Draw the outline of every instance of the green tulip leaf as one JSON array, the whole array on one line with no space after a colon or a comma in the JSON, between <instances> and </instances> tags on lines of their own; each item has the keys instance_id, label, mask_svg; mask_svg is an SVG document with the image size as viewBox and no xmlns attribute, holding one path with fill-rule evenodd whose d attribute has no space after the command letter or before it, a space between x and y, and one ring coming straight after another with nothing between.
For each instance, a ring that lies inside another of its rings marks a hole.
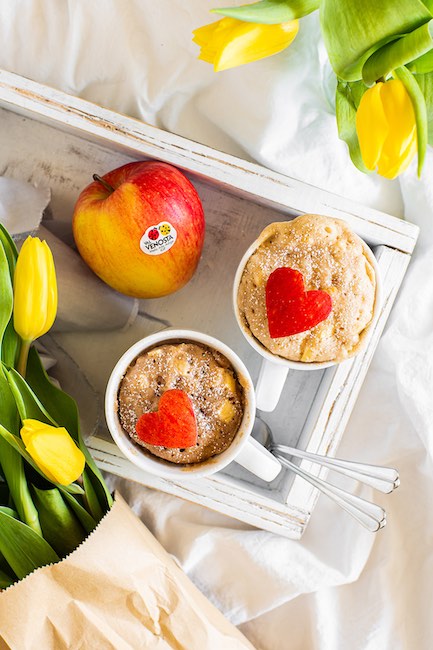
<instances>
[{"instance_id":1,"label":"green tulip leaf","mask_svg":"<svg viewBox=\"0 0 433 650\"><path fill-rule=\"evenodd\" d=\"M81 436L77 405L73 398L53 384L50 380L42 365L36 349L32 348L29 354L26 378L29 385L38 396L45 409L58 424L56 426L64 426L76 442L86 458L86 472L104 512L111 507L113 500L100 471L85 444Z\"/></svg>"},{"instance_id":2,"label":"green tulip leaf","mask_svg":"<svg viewBox=\"0 0 433 650\"><path fill-rule=\"evenodd\" d=\"M13 304L13 290L7 253L2 240L0 238L0 346L1 346L4 334L10 320L12 314Z\"/></svg>"},{"instance_id":3,"label":"green tulip leaf","mask_svg":"<svg viewBox=\"0 0 433 650\"><path fill-rule=\"evenodd\" d=\"M0 570L0 588L1 590L6 589L14 583L18 579L10 577L7 573L2 570Z\"/></svg>"},{"instance_id":4,"label":"green tulip leaf","mask_svg":"<svg viewBox=\"0 0 433 650\"><path fill-rule=\"evenodd\" d=\"M15 367L18 359L21 343L21 339L14 329L13 322L13 318L11 318L7 326L4 334L1 352L1 359L7 367L11 368Z\"/></svg>"},{"instance_id":5,"label":"green tulip leaf","mask_svg":"<svg viewBox=\"0 0 433 650\"><path fill-rule=\"evenodd\" d=\"M7 370L4 365L0 364L0 423L9 430L16 434L19 432L20 421L15 399L9 384L7 374Z\"/></svg>"},{"instance_id":6,"label":"green tulip leaf","mask_svg":"<svg viewBox=\"0 0 433 650\"><path fill-rule=\"evenodd\" d=\"M46 490L33 486L34 500L39 513L40 522L44 538L52 547L59 556L63 557L72 552L86 537L86 533L73 512L64 501L59 490L54 488Z\"/></svg>"},{"instance_id":7,"label":"green tulip leaf","mask_svg":"<svg viewBox=\"0 0 433 650\"><path fill-rule=\"evenodd\" d=\"M87 468L83 473L83 482L85 494L85 498L88 506L88 509L97 522L101 519L104 513L99 502L97 494L93 486L91 479L91 474Z\"/></svg>"},{"instance_id":8,"label":"green tulip leaf","mask_svg":"<svg viewBox=\"0 0 433 650\"><path fill-rule=\"evenodd\" d=\"M0 551L18 578L21 579L39 567L59 561L58 556L48 542L23 522L17 520L0 510Z\"/></svg>"},{"instance_id":9,"label":"green tulip leaf","mask_svg":"<svg viewBox=\"0 0 433 650\"><path fill-rule=\"evenodd\" d=\"M379 78L385 78L396 68L400 67L430 51L433 47L433 19L417 29L393 42L382 47L369 57L365 63L362 71L363 79L367 86L372 86Z\"/></svg>"},{"instance_id":10,"label":"green tulip leaf","mask_svg":"<svg viewBox=\"0 0 433 650\"><path fill-rule=\"evenodd\" d=\"M0 336L1 358L8 366L14 364L20 340L13 327L12 309L13 305L13 279L16 262L18 254L15 244L7 231L1 223L0 225L0 248L2 247L7 259L7 264L10 280L7 279L6 267L4 263L4 258L0 250ZM5 284L7 288L5 292ZM6 324L8 316L9 318Z\"/></svg>"},{"instance_id":11,"label":"green tulip leaf","mask_svg":"<svg viewBox=\"0 0 433 650\"><path fill-rule=\"evenodd\" d=\"M59 490L62 494L63 497L73 511L83 527L85 529L86 533L90 533L96 526L97 522L89 513L78 501L74 496L69 493L65 491L60 487Z\"/></svg>"},{"instance_id":12,"label":"green tulip leaf","mask_svg":"<svg viewBox=\"0 0 433 650\"><path fill-rule=\"evenodd\" d=\"M330 62L337 76L345 81L356 81L362 79L362 69L366 60L381 47L414 30L429 22L433 17L428 5L418 0L363 0L362 7L352 0L322 0L320 4L320 16L322 33Z\"/></svg>"},{"instance_id":13,"label":"green tulip leaf","mask_svg":"<svg viewBox=\"0 0 433 650\"><path fill-rule=\"evenodd\" d=\"M414 77L420 88L425 100L426 104L427 113L428 133L428 144L433 145L433 72L428 74L418 74L414 76Z\"/></svg>"},{"instance_id":14,"label":"green tulip leaf","mask_svg":"<svg viewBox=\"0 0 433 650\"><path fill-rule=\"evenodd\" d=\"M9 488L6 482L0 482L0 505L8 505L10 502L10 493Z\"/></svg>"},{"instance_id":15,"label":"green tulip leaf","mask_svg":"<svg viewBox=\"0 0 433 650\"><path fill-rule=\"evenodd\" d=\"M408 63L406 66L412 74L427 74L433 71L433 49L432 49L426 53L418 58Z\"/></svg>"},{"instance_id":16,"label":"green tulip leaf","mask_svg":"<svg viewBox=\"0 0 433 650\"><path fill-rule=\"evenodd\" d=\"M394 76L401 80L409 94L414 108L417 132L418 162L418 176L420 176L424 162L428 140L428 121L426 101L421 89L414 76L404 67L399 67L393 72Z\"/></svg>"},{"instance_id":17,"label":"green tulip leaf","mask_svg":"<svg viewBox=\"0 0 433 650\"><path fill-rule=\"evenodd\" d=\"M14 576L13 571L1 552L0 553L0 571L1 571L10 576L13 576L13 580L16 580L16 576Z\"/></svg>"},{"instance_id":18,"label":"green tulip leaf","mask_svg":"<svg viewBox=\"0 0 433 650\"><path fill-rule=\"evenodd\" d=\"M21 519L25 522L38 534L42 535L37 510L33 502L27 482L21 452L7 440L0 435L0 461L15 509L17 510ZM4 367L0 365L0 433L4 431L14 439L19 430L19 417L15 401L5 374Z\"/></svg>"},{"instance_id":19,"label":"green tulip leaf","mask_svg":"<svg viewBox=\"0 0 433 650\"><path fill-rule=\"evenodd\" d=\"M51 422L56 426L61 426L65 428L76 442L78 442L79 434L79 421L77 404L73 398L55 385L50 379L42 365L39 355L36 348L32 347L29 352L26 375L26 382L33 394L38 396L38 401L45 413L49 414Z\"/></svg>"},{"instance_id":20,"label":"green tulip leaf","mask_svg":"<svg viewBox=\"0 0 433 650\"><path fill-rule=\"evenodd\" d=\"M2 243L6 253L8 260L10 272L11 279L13 280L14 272L18 255L18 251L14 242L12 238L5 227L0 222L0 240Z\"/></svg>"},{"instance_id":21,"label":"green tulip leaf","mask_svg":"<svg viewBox=\"0 0 433 650\"><path fill-rule=\"evenodd\" d=\"M258 2L237 7L220 8L210 10L214 13L246 22L251 22L261 24L279 24L303 17L318 9L320 4L320 0L262 0Z\"/></svg>"},{"instance_id":22,"label":"green tulip leaf","mask_svg":"<svg viewBox=\"0 0 433 650\"><path fill-rule=\"evenodd\" d=\"M349 153L352 161L359 170L365 173L369 171L365 166L363 162L356 130L356 114L359 104L364 93L367 89L364 83L361 81L351 83L338 80L336 94L336 114L339 137L346 142L349 148Z\"/></svg>"},{"instance_id":23,"label":"green tulip leaf","mask_svg":"<svg viewBox=\"0 0 433 650\"><path fill-rule=\"evenodd\" d=\"M0 506L0 512L2 512L16 519L19 519L19 516L17 512L11 508L6 506Z\"/></svg>"},{"instance_id":24,"label":"green tulip leaf","mask_svg":"<svg viewBox=\"0 0 433 650\"><path fill-rule=\"evenodd\" d=\"M21 421L28 419L34 419L43 422L52 426L58 426L55 421L50 415L26 381L15 369L5 370L12 393L14 397Z\"/></svg>"},{"instance_id":25,"label":"green tulip leaf","mask_svg":"<svg viewBox=\"0 0 433 650\"><path fill-rule=\"evenodd\" d=\"M4 332L1 348L1 360L9 367L13 367L18 356L18 351L21 343L21 339L15 331L13 325L13 319L11 315ZM17 249L13 240L4 226L0 223L0 245L2 245L7 258L9 270L9 274L11 281L12 288L14 272L18 255ZM0 267L2 266L0 262ZM0 318L1 321L1 313Z\"/></svg>"}]
</instances>

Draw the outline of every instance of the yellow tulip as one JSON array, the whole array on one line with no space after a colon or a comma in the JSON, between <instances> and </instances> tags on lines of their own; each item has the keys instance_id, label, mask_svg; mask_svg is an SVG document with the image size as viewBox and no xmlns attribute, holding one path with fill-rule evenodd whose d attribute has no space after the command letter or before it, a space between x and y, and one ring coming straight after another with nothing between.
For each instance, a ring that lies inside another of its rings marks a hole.
<instances>
[{"instance_id":1,"label":"yellow tulip","mask_svg":"<svg viewBox=\"0 0 433 650\"><path fill-rule=\"evenodd\" d=\"M50 481L63 485L68 485L75 481L83 472L85 465L85 456L77 446L66 429L54 427L33 419L25 419L21 431L21 436L27 451L39 468Z\"/></svg>"},{"instance_id":2,"label":"yellow tulip","mask_svg":"<svg viewBox=\"0 0 433 650\"><path fill-rule=\"evenodd\" d=\"M46 242L36 237L28 237L22 247L18 257L14 275L14 327L16 331L23 340L18 368L24 376L28 352L31 342L46 333L51 327L55 319L57 310L57 284L53 257L50 249Z\"/></svg>"},{"instance_id":3,"label":"yellow tulip","mask_svg":"<svg viewBox=\"0 0 433 650\"><path fill-rule=\"evenodd\" d=\"M381 175L392 180L408 167L415 155L417 147L417 136L415 114L412 102L404 85L399 79L393 79L385 82L379 82L365 92L361 100L356 116L356 129L362 157L365 166L370 170L376 170Z\"/></svg>"},{"instance_id":4,"label":"yellow tulip","mask_svg":"<svg viewBox=\"0 0 433 650\"><path fill-rule=\"evenodd\" d=\"M299 20L294 20L279 24L261 24L246 22L226 17L220 20L197 29L193 32L194 36L193 41L199 45L201 49L199 59L213 64L215 71L220 71L264 58L280 52L291 44L298 32L299 26Z\"/></svg>"}]
</instances>

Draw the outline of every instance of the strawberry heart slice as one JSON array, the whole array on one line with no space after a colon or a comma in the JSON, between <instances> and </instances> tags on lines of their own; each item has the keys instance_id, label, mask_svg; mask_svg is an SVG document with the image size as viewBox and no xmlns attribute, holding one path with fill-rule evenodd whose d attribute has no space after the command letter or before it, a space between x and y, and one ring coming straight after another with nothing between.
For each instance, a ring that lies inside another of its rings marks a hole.
<instances>
[{"instance_id":1,"label":"strawberry heart slice","mask_svg":"<svg viewBox=\"0 0 433 650\"><path fill-rule=\"evenodd\" d=\"M177 389L165 391L160 399L157 412L145 413L138 420L136 426L136 432L140 440L148 444L170 448L186 448L195 445L197 441L197 429L196 420L191 400L184 391Z\"/></svg>"},{"instance_id":2,"label":"strawberry heart slice","mask_svg":"<svg viewBox=\"0 0 433 650\"><path fill-rule=\"evenodd\" d=\"M332 298L327 292L320 290L305 291L303 275L297 270L286 267L280 267L273 271L268 278L266 286L266 307L269 331L271 338L279 338L294 335L309 330L328 317L332 309Z\"/></svg>"}]
</instances>

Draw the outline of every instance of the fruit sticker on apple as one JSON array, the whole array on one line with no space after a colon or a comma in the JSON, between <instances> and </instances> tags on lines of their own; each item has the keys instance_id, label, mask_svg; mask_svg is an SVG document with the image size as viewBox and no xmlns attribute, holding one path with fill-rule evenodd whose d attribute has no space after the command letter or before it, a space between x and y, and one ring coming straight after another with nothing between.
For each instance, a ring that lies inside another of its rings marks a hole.
<instances>
[{"instance_id":1,"label":"fruit sticker on apple","mask_svg":"<svg viewBox=\"0 0 433 650\"><path fill-rule=\"evenodd\" d=\"M159 255L169 250L174 244L177 238L177 231L169 222L162 222L155 226L150 226L146 231L140 241L140 247L143 253L150 255Z\"/></svg>"},{"instance_id":2,"label":"fruit sticker on apple","mask_svg":"<svg viewBox=\"0 0 433 650\"><path fill-rule=\"evenodd\" d=\"M73 218L73 233L78 250L86 263L104 282L121 293L138 298L156 298L170 294L180 289L191 279L198 265L204 241L205 223L202 204L194 187L184 174L171 165L157 161L146 161L129 163L106 174L102 177L94 175L94 181L81 192L75 206Z\"/></svg>"}]
</instances>

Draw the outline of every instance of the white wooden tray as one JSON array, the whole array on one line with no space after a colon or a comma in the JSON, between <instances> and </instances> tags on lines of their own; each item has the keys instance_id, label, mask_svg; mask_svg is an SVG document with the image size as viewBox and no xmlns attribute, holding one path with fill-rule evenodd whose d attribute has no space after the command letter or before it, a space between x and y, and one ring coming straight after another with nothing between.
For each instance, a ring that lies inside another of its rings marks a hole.
<instances>
[{"instance_id":1,"label":"white wooden tray","mask_svg":"<svg viewBox=\"0 0 433 650\"><path fill-rule=\"evenodd\" d=\"M63 335L61 342L76 359L101 395L110 371L119 356L135 340L162 327L165 321L176 327L198 329L218 337L234 348L245 362L254 379L257 375L260 359L244 340L236 325L230 299L234 272L243 253L266 224L302 213L311 212L342 218L373 247L382 274L384 293L383 308L366 350L354 359L327 370L307 373L291 371L277 411L263 415L276 440L317 453L333 455L336 451L378 341L407 268L418 234L416 226L263 168L112 112L10 73L0 71L0 173L50 186L52 193L52 210L56 217L69 222L79 191L90 182L92 172L104 173L130 160L154 158L173 164L187 172L200 194L206 215L207 229L204 253L195 277L182 291L166 298L143 302L142 309L150 318L142 318L127 332L94 338L102 348L98 364L91 365L81 352L86 334ZM210 478L177 484L145 474L123 458L103 425L96 435L89 437L88 444L101 468L144 484L207 506L259 527L293 538L301 538L318 496L317 490L285 470L272 484L265 484L235 464ZM316 467L317 475L324 476L325 470Z\"/></svg>"}]
</instances>

